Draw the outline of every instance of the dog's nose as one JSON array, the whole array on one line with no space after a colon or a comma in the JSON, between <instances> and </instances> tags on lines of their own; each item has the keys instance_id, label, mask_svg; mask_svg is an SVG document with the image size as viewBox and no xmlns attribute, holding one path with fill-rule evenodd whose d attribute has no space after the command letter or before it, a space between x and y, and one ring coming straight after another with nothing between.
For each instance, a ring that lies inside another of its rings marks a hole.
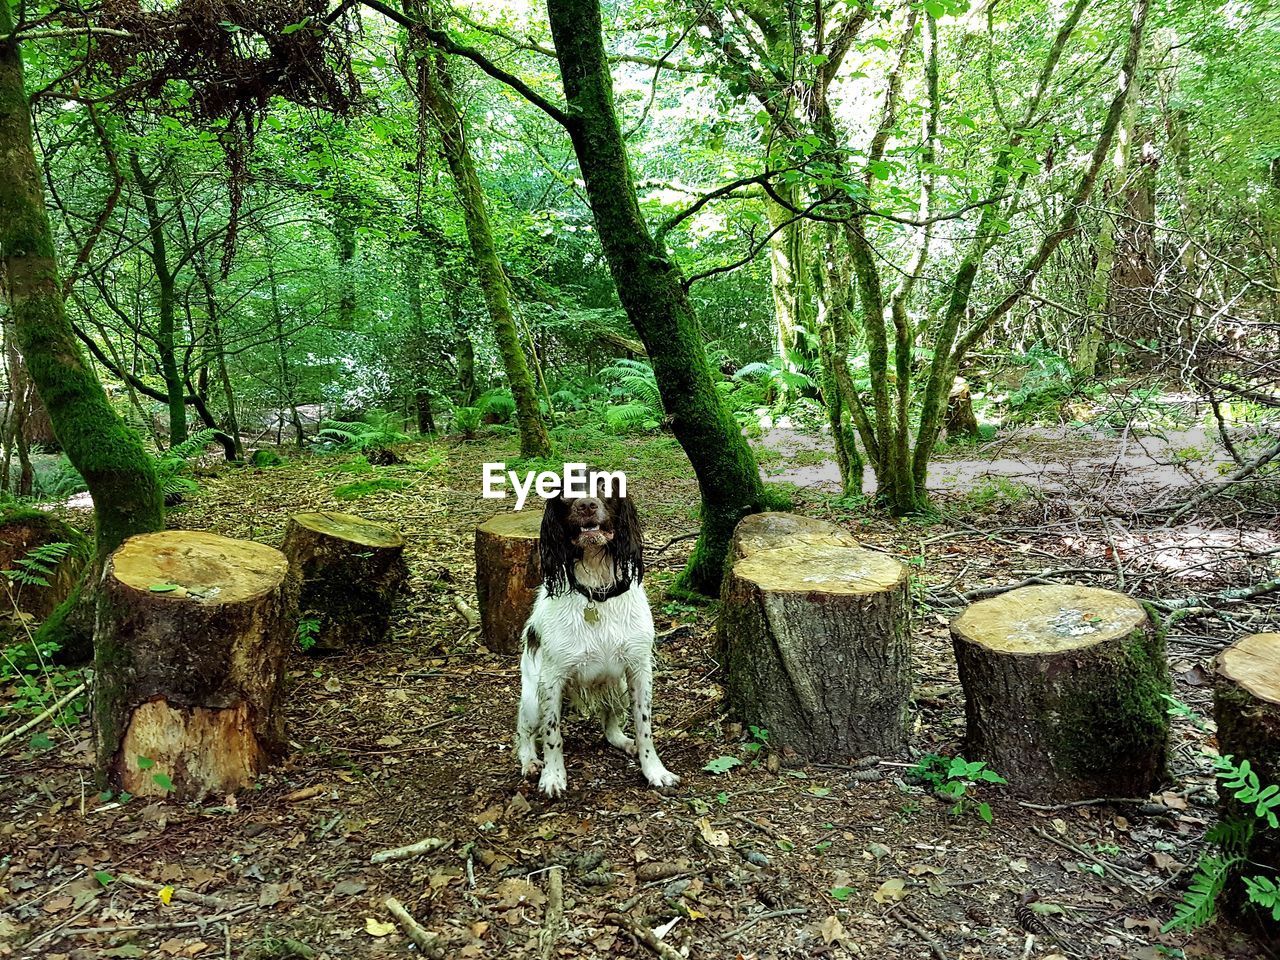
<instances>
[{"instance_id":1,"label":"dog's nose","mask_svg":"<svg viewBox=\"0 0 1280 960\"><path fill-rule=\"evenodd\" d=\"M578 499L574 504L572 510L572 516L578 520L601 521L604 517L604 504L596 497L584 497Z\"/></svg>"}]
</instances>

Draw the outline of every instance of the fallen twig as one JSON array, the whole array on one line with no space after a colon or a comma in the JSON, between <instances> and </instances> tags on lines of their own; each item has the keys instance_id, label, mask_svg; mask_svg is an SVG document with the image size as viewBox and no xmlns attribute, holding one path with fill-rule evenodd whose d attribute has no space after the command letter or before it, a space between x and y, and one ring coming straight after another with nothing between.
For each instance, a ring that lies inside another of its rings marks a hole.
<instances>
[{"instance_id":1,"label":"fallen twig","mask_svg":"<svg viewBox=\"0 0 1280 960\"><path fill-rule=\"evenodd\" d=\"M171 891L171 899L225 910L237 908L237 903L214 896L178 888L168 887ZM129 874L121 874L116 877L117 881L135 888L158 893L169 886L152 881Z\"/></svg>"},{"instance_id":2,"label":"fallen twig","mask_svg":"<svg viewBox=\"0 0 1280 960\"><path fill-rule=\"evenodd\" d=\"M58 712L76 697L85 692L88 683L81 683L31 720L10 732L0 737L0 747L33 729Z\"/></svg>"},{"instance_id":3,"label":"fallen twig","mask_svg":"<svg viewBox=\"0 0 1280 960\"><path fill-rule=\"evenodd\" d=\"M73 936L174 929L203 928L216 923L225 922L254 908L250 905L217 916L187 921L163 921L143 924L73 928L63 931L62 936Z\"/></svg>"},{"instance_id":4,"label":"fallen twig","mask_svg":"<svg viewBox=\"0 0 1280 960\"><path fill-rule=\"evenodd\" d=\"M544 960L551 960L563 925L563 868L551 869L548 876L547 891L547 900L542 928L539 935L540 957Z\"/></svg>"},{"instance_id":5,"label":"fallen twig","mask_svg":"<svg viewBox=\"0 0 1280 960\"><path fill-rule=\"evenodd\" d=\"M283 797L282 800L287 803L294 803L312 799L322 794L328 789L327 785L322 784L301 788L293 791Z\"/></svg>"},{"instance_id":6,"label":"fallen twig","mask_svg":"<svg viewBox=\"0 0 1280 960\"><path fill-rule=\"evenodd\" d=\"M406 859L425 853L433 852L449 844L451 840L432 837L429 837L410 845L378 851L371 856L371 863L376 864L395 860Z\"/></svg>"},{"instance_id":7,"label":"fallen twig","mask_svg":"<svg viewBox=\"0 0 1280 960\"><path fill-rule=\"evenodd\" d=\"M472 608L460 596L454 596L454 608L467 623L469 627L477 627L480 623L480 618L478 613Z\"/></svg>"},{"instance_id":8,"label":"fallen twig","mask_svg":"<svg viewBox=\"0 0 1280 960\"><path fill-rule=\"evenodd\" d=\"M900 904L887 911L897 922L920 938L927 945L938 960L947 960L947 955L939 943L932 937L928 933L919 922L908 915L905 909Z\"/></svg>"},{"instance_id":9,"label":"fallen twig","mask_svg":"<svg viewBox=\"0 0 1280 960\"><path fill-rule=\"evenodd\" d=\"M442 960L445 953L441 938L420 925L408 912L406 908L393 896L385 901L384 906L414 944L427 956L437 960Z\"/></svg>"},{"instance_id":10,"label":"fallen twig","mask_svg":"<svg viewBox=\"0 0 1280 960\"><path fill-rule=\"evenodd\" d=\"M759 923L766 920L789 916L807 915L808 908L788 908L761 913L751 918L730 932L727 936L731 938L738 937Z\"/></svg>"},{"instance_id":11,"label":"fallen twig","mask_svg":"<svg viewBox=\"0 0 1280 960\"><path fill-rule=\"evenodd\" d=\"M659 939L652 929L645 925L638 923L631 918L618 913L610 913L603 918L605 922L619 927L625 931L639 943L645 946L663 960L686 960L675 948Z\"/></svg>"}]
</instances>

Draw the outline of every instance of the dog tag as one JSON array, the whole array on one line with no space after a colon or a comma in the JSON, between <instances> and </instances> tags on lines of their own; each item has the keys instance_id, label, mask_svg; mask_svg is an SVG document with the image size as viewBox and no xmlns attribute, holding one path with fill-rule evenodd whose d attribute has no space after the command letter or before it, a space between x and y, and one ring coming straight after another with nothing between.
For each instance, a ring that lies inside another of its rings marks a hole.
<instances>
[{"instance_id":1,"label":"dog tag","mask_svg":"<svg viewBox=\"0 0 1280 960\"><path fill-rule=\"evenodd\" d=\"M594 625L598 623L600 619L600 614L598 608L593 605L588 605L584 610L584 618L587 623Z\"/></svg>"}]
</instances>

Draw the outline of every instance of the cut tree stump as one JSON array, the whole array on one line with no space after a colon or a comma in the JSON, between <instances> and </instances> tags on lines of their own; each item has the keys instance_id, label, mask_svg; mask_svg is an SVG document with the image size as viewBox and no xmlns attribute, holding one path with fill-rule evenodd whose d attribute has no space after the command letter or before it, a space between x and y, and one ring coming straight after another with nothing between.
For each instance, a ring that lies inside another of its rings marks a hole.
<instances>
[{"instance_id":1,"label":"cut tree stump","mask_svg":"<svg viewBox=\"0 0 1280 960\"><path fill-rule=\"evenodd\" d=\"M944 420L945 435L949 438L977 438L980 434L979 428L973 408L970 390L967 381L961 377L956 377L948 397Z\"/></svg>"},{"instance_id":2,"label":"cut tree stump","mask_svg":"<svg viewBox=\"0 0 1280 960\"><path fill-rule=\"evenodd\" d=\"M0 615L13 615L14 611L36 620L44 620L71 594L92 551L88 537L51 514L40 510L17 507L0 510L0 570L18 573L19 577L9 577ZM40 561L31 552L51 544L68 544L60 559ZM22 581L32 575L38 576L45 584Z\"/></svg>"},{"instance_id":3,"label":"cut tree stump","mask_svg":"<svg viewBox=\"0 0 1280 960\"><path fill-rule=\"evenodd\" d=\"M1140 603L1122 594L1090 587L1048 585L1024 587L974 604L952 621L951 634L965 695L969 759L982 759L1009 781L1011 791L1028 798L1063 801L1100 797L1144 797L1165 780L1168 730L1167 703L1161 696L1171 692L1164 643Z\"/></svg>"},{"instance_id":4,"label":"cut tree stump","mask_svg":"<svg viewBox=\"0 0 1280 960\"><path fill-rule=\"evenodd\" d=\"M1215 661L1214 711L1219 754L1233 756L1237 763L1246 759L1264 787L1280 782L1280 632L1248 635L1225 649ZM1258 820L1246 852L1247 875L1266 875L1275 881L1280 870L1280 835ZM1228 885L1226 903L1233 914L1273 946L1280 942L1280 927L1268 912L1248 903L1237 877ZM1218 789L1223 820L1256 821L1253 809L1242 804L1221 784Z\"/></svg>"},{"instance_id":5,"label":"cut tree stump","mask_svg":"<svg viewBox=\"0 0 1280 960\"><path fill-rule=\"evenodd\" d=\"M539 541L542 511L503 512L479 525L475 533L476 589L485 646L496 653L517 654L521 652L521 632L532 610L542 579L539 551Z\"/></svg>"},{"instance_id":6,"label":"cut tree stump","mask_svg":"<svg viewBox=\"0 0 1280 960\"><path fill-rule=\"evenodd\" d=\"M858 542L848 531L828 521L787 512L763 512L745 516L736 527L729 550L729 566L760 550L800 544L858 547Z\"/></svg>"},{"instance_id":7,"label":"cut tree stump","mask_svg":"<svg viewBox=\"0 0 1280 960\"><path fill-rule=\"evenodd\" d=\"M860 548L826 544L800 543L758 551L732 565L723 593L719 643L725 657L727 702L731 713L742 721L768 730L769 744L785 752L816 759L898 752L905 740L908 697L910 693L909 580L906 568L887 556Z\"/></svg>"},{"instance_id":8,"label":"cut tree stump","mask_svg":"<svg viewBox=\"0 0 1280 960\"><path fill-rule=\"evenodd\" d=\"M164 531L131 537L108 559L99 596L95 645L94 728L99 774L105 784L144 797L173 793L184 800L232 793L283 752L285 746L282 686L286 657L292 639L294 588L283 553L266 546L195 531Z\"/></svg>"},{"instance_id":9,"label":"cut tree stump","mask_svg":"<svg viewBox=\"0 0 1280 960\"><path fill-rule=\"evenodd\" d=\"M282 549L300 583L299 616L299 642L308 652L331 653L383 640L388 633L394 605L407 577L403 537L394 528L349 514L333 512L311 512L292 515L287 524Z\"/></svg>"}]
</instances>

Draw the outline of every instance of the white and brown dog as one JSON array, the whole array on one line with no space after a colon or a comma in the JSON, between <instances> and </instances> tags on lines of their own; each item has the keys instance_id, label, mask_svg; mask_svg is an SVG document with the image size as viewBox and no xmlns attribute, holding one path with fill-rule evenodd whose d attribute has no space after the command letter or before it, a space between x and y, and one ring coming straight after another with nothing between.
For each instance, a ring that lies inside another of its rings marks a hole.
<instances>
[{"instance_id":1,"label":"white and brown dog","mask_svg":"<svg viewBox=\"0 0 1280 960\"><path fill-rule=\"evenodd\" d=\"M585 711L599 716L608 743L636 757L649 784L659 788L675 786L680 780L662 765L652 739L652 709L654 620L642 584L644 569L641 532L635 507L627 497L562 497L548 499L539 535L543 583L523 635L522 689L517 728L517 753L525 776L540 772L539 788L548 797L560 796L568 786L563 754L562 701L566 694ZM629 703L636 737L627 737L622 728ZM537 740L542 743L542 761L537 757Z\"/></svg>"}]
</instances>

